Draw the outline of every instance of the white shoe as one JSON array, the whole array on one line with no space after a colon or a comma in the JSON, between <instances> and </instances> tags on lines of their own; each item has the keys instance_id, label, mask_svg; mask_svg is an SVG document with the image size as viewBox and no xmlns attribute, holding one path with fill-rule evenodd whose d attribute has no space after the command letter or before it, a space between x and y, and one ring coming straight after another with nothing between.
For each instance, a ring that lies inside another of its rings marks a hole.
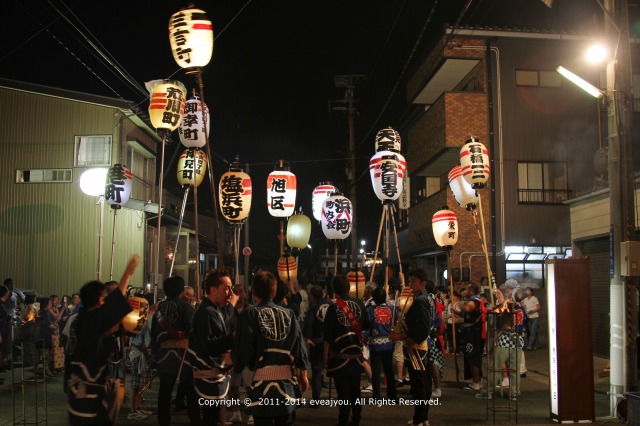
<instances>
[{"instance_id":1,"label":"white shoe","mask_svg":"<svg viewBox=\"0 0 640 426\"><path fill-rule=\"evenodd\" d=\"M127 419L131 420L135 420L140 421L145 420L149 417L138 412L130 412L128 416L127 415Z\"/></svg>"},{"instance_id":2,"label":"white shoe","mask_svg":"<svg viewBox=\"0 0 640 426\"><path fill-rule=\"evenodd\" d=\"M373 391L372 385L367 385L369 386L363 387L361 389L361 393L372 393Z\"/></svg>"},{"instance_id":3,"label":"white shoe","mask_svg":"<svg viewBox=\"0 0 640 426\"><path fill-rule=\"evenodd\" d=\"M252 415L249 415L248 419L247 420L247 425L254 425L254 419Z\"/></svg>"},{"instance_id":4,"label":"white shoe","mask_svg":"<svg viewBox=\"0 0 640 426\"><path fill-rule=\"evenodd\" d=\"M434 398L441 397L442 391L441 393L441 388L434 388L432 392L431 397Z\"/></svg>"},{"instance_id":5,"label":"white shoe","mask_svg":"<svg viewBox=\"0 0 640 426\"><path fill-rule=\"evenodd\" d=\"M502 381L501 386L504 387L508 387L510 386L510 382L509 378L506 378L506 377L502 379Z\"/></svg>"},{"instance_id":6,"label":"white shoe","mask_svg":"<svg viewBox=\"0 0 640 426\"><path fill-rule=\"evenodd\" d=\"M235 411L232 416L226 423L229 425L236 423L242 423L242 417L240 411Z\"/></svg>"}]
</instances>

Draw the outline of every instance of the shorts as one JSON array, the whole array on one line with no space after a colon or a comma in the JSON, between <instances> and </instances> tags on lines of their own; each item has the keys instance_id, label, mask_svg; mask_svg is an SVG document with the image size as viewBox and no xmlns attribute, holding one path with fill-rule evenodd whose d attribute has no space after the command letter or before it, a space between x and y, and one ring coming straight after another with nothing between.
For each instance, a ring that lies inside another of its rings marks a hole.
<instances>
[{"instance_id":1,"label":"shorts","mask_svg":"<svg viewBox=\"0 0 640 426\"><path fill-rule=\"evenodd\" d=\"M404 360L403 349L403 345L401 341L396 341L394 344L393 354L393 358L394 362L403 362Z\"/></svg>"}]
</instances>

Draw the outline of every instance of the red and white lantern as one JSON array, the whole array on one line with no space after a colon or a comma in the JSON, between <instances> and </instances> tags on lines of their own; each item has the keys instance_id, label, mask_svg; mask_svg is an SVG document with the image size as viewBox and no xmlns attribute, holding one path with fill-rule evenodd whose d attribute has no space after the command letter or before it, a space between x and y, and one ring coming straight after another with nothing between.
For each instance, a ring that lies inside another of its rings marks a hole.
<instances>
[{"instance_id":1,"label":"red and white lantern","mask_svg":"<svg viewBox=\"0 0 640 426\"><path fill-rule=\"evenodd\" d=\"M461 167L459 166L454 166L448 174L449 185L453 193L455 199L460 206L465 208L468 210L472 210L476 208L476 204L478 201L476 190L464 179Z\"/></svg>"},{"instance_id":2,"label":"red and white lantern","mask_svg":"<svg viewBox=\"0 0 640 426\"><path fill-rule=\"evenodd\" d=\"M158 80L147 83L147 87L151 93L149 109L150 120L153 126L159 129L170 131L176 130L180 124L183 118L185 107L186 90L183 84L177 81L169 80Z\"/></svg>"},{"instance_id":3,"label":"red and white lantern","mask_svg":"<svg viewBox=\"0 0 640 426\"><path fill-rule=\"evenodd\" d=\"M398 199L403 191L404 181L404 177L406 173L407 164L404 158L401 154L388 151L379 151L371 158L369 167L371 180L375 194L381 201L393 201Z\"/></svg>"},{"instance_id":4,"label":"red and white lantern","mask_svg":"<svg viewBox=\"0 0 640 426\"><path fill-rule=\"evenodd\" d=\"M458 228L457 217L453 211L449 210L447 206L445 206L433 215L432 220L432 227L434 238L437 244L442 247L454 246L458 239Z\"/></svg>"},{"instance_id":5,"label":"red and white lantern","mask_svg":"<svg viewBox=\"0 0 640 426\"><path fill-rule=\"evenodd\" d=\"M338 239L342 240L347 238L351 234L352 216L352 204L348 198L338 194L334 194L323 201L321 220L322 230L327 239Z\"/></svg>"},{"instance_id":6,"label":"red and white lantern","mask_svg":"<svg viewBox=\"0 0 640 426\"><path fill-rule=\"evenodd\" d=\"M211 59L213 48L213 30L211 21L208 18L205 11L192 7L188 7L172 15L169 22L169 34L171 49L175 60L181 68L187 69L191 69L203 67L207 65Z\"/></svg>"},{"instance_id":7,"label":"red and white lantern","mask_svg":"<svg viewBox=\"0 0 640 426\"><path fill-rule=\"evenodd\" d=\"M298 271L296 259L292 256L281 256L278 262L278 273L280 280L286 283L292 283L297 280L297 273Z\"/></svg>"},{"instance_id":8,"label":"red and white lantern","mask_svg":"<svg viewBox=\"0 0 640 426\"><path fill-rule=\"evenodd\" d=\"M314 218L318 221L322 221L322 205L324 201L333 193L337 192L337 188L328 182L321 182L314 190L312 196L312 213Z\"/></svg>"},{"instance_id":9,"label":"red and white lantern","mask_svg":"<svg viewBox=\"0 0 640 426\"><path fill-rule=\"evenodd\" d=\"M197 96L186 101L183 120L179 127L179 136L183 145L188 148L200 148L206 145L206 135L208 134L210 126L210 116L208 107L201 102ZM206 133L205 130L205 117L206 119ZM204 107L204 116L203 114Z\"/></svg>"},{"instance_id":10,"label":"red and white lantern","mask_svg":"<svg viewBox=\"0 0 640 426\"><path fill-rule=\"evenodd\" d=\"M489 177L490 168L488 152L485 146L479 142L478 138L472 136L460 150L460 157L461 167L464 179L475 189L483 188Z\"/></svg>"},{"instance_id":11,"label":"red and white lantern","mask_svg":"<svg viewBox=\"0 0 640 426\"><path fill-rule=\"evenodd\" d=\"M131 194L132 186L132 172L122 164L115 164L114 166L108 169L105 186L104 196L107 203L114 209L119 209L127 204Z\"/></svg>"},{"instance_id":12,"label":"red and white lantern","mask_svg":"<svg viewBox=\"0 0 640 426\"><path fill-rule=\"evenodd\" d=\"M351 271L347 274L347 278L350 286L349 293L350 297L355 298L360 297L364 294L365 278L365 274L361 271Z\"/></svg>"},{"instance_id":13,"label":"red and white lantern","mask_svg":"<svg viewBox=\"0 0 640 426\"><path fill-rule=\"evenodd\" d=\"M295 175L289 171L283 170L277 170L270 173L268 177L266 186L267 190L267 205L269 213L273 216L281 218L290 216L294 213L297 187L297 180Z\"/></svg>"},{"instance_id":14,"label":"red and white lantern","mask_svg":"<svg viewBox=\"0 0 640 426\"><path fill-rule=\"evenodd\" d=\"M380 130L376 135L375 140L375 144L376 152L385 151L390 151L396 153L401 153L401 138L399 133L394 128L389 127Z\"/></svg>"},{"instance_id":15,"label":"red and white lantern","mask_svg":"<svg viewBox=\"0 0 640 426\"><path fill-rule=\"evenodd\" d=\"M195 148L190 148L183 151L178 161L177 170L177 176L178 180L181 185L199 186L203 180L207 169L206 156L202 150Z\"/></svg>"},{"instance_id":16,"label":"red and white lantern","mask_svg":"<svg viewBox=\"0 0 640 426\"><path fill-rule=\"evenodd\" d=\"M232 167L229 171L223 174L220 179L219 188L219 201L222 214L229 223L234 224L238 224L242 223L248 218L251 206L252 194L252 184L250 176L238 167Z\"/></svg>"}]
</instances>

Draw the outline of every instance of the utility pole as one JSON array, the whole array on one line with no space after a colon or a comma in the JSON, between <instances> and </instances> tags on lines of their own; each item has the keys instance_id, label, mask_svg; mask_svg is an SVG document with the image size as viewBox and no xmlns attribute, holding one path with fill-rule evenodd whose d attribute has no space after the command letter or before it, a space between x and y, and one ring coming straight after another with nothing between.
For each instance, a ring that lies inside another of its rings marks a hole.
<instances>
[{"instance_id":1,"label":"utility pole","mask_svg":"<svg viewBox=\"0 0 640 426\"><path fill-rule=\"evenodd\" d=\"M334 81L336 88L345 88L345 95L344 99L331 102L336 106L330 105L330 110L337 111L346 111L348 119L349 143L348 148L348 161L347 176L349 184L349 199L352 205L352 220L351 224L352 228L350 236L351 240L351 267L356 268L358 263L358 249L357 218L356 181L355 158L355 117L356 113L354 93L355 83L360 80L366 77L363 75L339 75L334 77Z\"/></svg>"}]
</instances>

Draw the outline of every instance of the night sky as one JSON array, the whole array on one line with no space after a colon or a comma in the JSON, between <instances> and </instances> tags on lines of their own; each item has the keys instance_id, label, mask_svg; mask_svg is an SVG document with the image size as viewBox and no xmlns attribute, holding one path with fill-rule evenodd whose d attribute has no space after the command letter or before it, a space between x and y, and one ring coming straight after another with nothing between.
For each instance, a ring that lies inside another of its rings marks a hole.
<instances>
[{"instance_id":1,"label":"night sky","mask_svg":"<svg viewBox=\"0 0 640 426\"><path fill-rule=\"evenodd\" d=\"M242 163L249 163L254 189L250 243L258 260L278 251L278 223L266 210L265 180L279 158L288 162L298 179L298 203L311 218L311 191L320 181L329 180L346 192L345 170L348 141L347 116L340 112L329 111L329 101L344 99L344 90L334 87L333 76L346 74L367 75L356 88L358 114L356 122L359 239L365 238L373 248L381 207L372 190L367 168L374 151L373 139L379 128L396 125L405 108L405 82L442 33L443 24L524 27L590 33L603 16L595 0L556 0L551 10L539 0L473 0L460 19L469 0L361 0L355 1L223 0L194 2L196 6L205 10L213 23L215 38L213 59L204 71L205 99L212 113L211 142L215 159L213 172L219 177L238 154ZM0 25L4 47L0 53L0 77L129 100L145 112L148 106L147 93L137 90L96 52L95 45L143 89L145 81L164 78L180 79L189 90L195 87L193 77L185 75L174 61L170 50L167 27L170 16L188 2L123 0L96 1L90 0L5 0L0 3ZM183 150L176 133L174 143L167 151L167 167L176 149ZM179 189L174 172L163 183L167 189ZM325 244L321 230L314 226L312 242ZM210 192L203 184L200 194Z\"/></svg>"}]
</instances>

